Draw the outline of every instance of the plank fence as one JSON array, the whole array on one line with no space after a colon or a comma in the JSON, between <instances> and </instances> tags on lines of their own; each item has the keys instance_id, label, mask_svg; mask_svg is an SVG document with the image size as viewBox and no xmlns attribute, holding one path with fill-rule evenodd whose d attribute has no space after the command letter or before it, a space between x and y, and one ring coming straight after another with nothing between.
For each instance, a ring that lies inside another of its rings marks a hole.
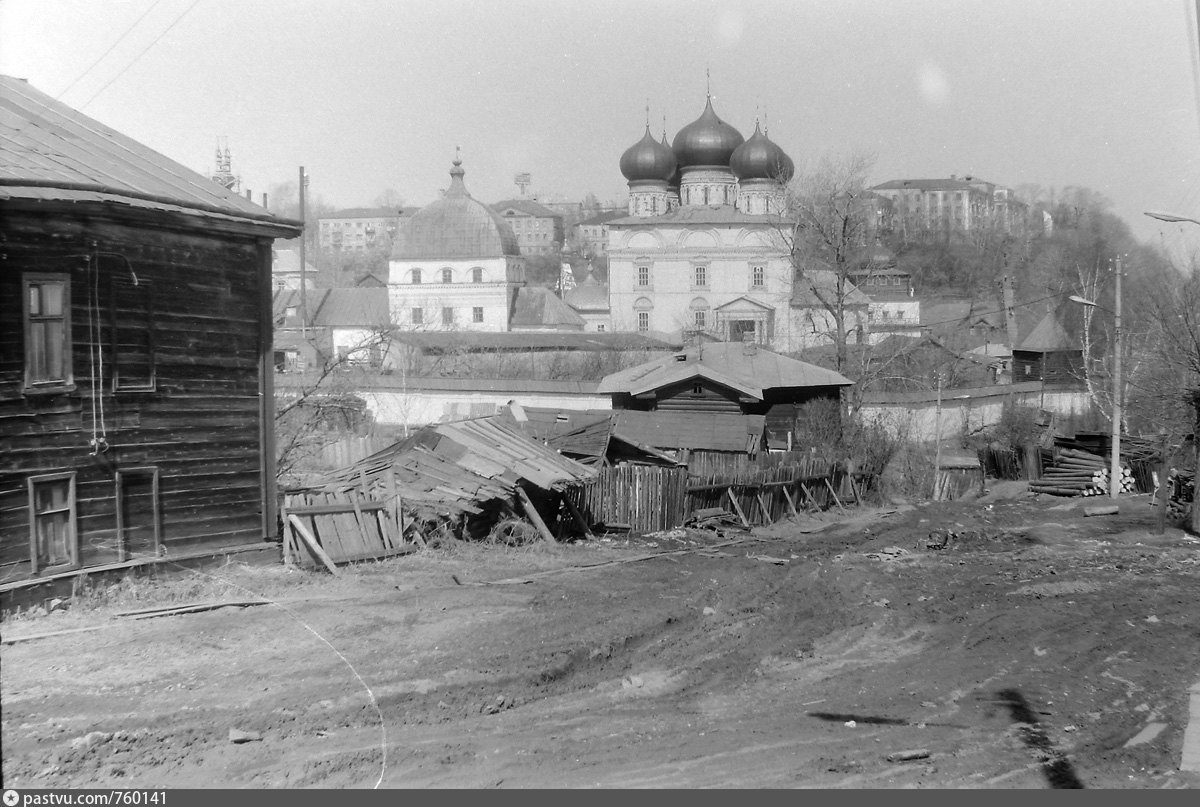
<instances>
[{"instance_id":1,"label":"plank fence","mask_svg":"<svg viewBox=\"0 0 1200 807\"><path fill-rule=\"evenodd\" d=\"M712 471L699 475L686 468L628 465L602 468L596 481L576 491L573 500L589 522L609 531L651 533L683 526L696 512L719 508L734 514L745 527L769 524L805 511L822 511L861 502L874 482L872 474L849 474L844 467L798 451L792 456L760 464L730 463L728 472Z\"/></svg>"}]
</instances>

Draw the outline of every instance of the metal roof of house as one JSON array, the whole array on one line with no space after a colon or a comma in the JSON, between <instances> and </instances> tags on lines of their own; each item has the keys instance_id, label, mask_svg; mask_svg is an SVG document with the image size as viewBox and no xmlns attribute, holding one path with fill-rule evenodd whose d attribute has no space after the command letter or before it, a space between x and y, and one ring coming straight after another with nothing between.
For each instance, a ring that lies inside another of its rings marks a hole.
<instances>
[{"instance_id":1,"label":"metal roof of house","mask_svg":"<svg viewBox=\"0 0 1200 807\"><path fill-rule=\"evenodd\" d=\"M582 331L586 324L585 320L551 290L547 288L526 286L518 289L510 322L510 328L525 328L548 329L563 328Z\"/></svg>"},{"instance_id":2,"label":"metal roof of house","mask_svg":"<svg viewBox=\"0 0 1200 807\"><path fill-rule=\"evenodd\" d=\"M1053 311L1048 311L1013 347L1013 351L1034 352L1067 351L1080 349L1079 341L1068 334L1056 315Z\"/></svg>"},{"instance_id":3,"label":"metal roof of house","mask_svg":"<svg viewBox=\"0 0 1200 807\"><path fill-rule=\"evenodd\" d=\"M308 289L303 297L308 310L308 326L313 327L340 328L389 328L389 318L387 289L374 287L353 287L355 288ZM299 311L301 296L299 289L278 291L273 298L273 310L276 322L286 327L299 326ZM297 308L297 317L287 318L287 308Z\"/></svg>"},{"instance_id":4,"label":"metal roof of house","mask_svg":"<svg viewBox=\"0 0 1200 807\"><path fill-rule=\"evenodd\" d=\"M654 411L621 410L613 414L613 436L661 449L678 449L743 452L758 444L765 426L765 415L754 415L660 410Z\"/></svg>"},{"instance_id":5,"label":"metal roof of house","mask_svg":"<svg viewBox=\"0 0 1200 807\"><path fill-rule=\"evenodd\" d=\"M302 223L278 218L262 207L215 182L37 90L22 79L0 75L0 200L61 201L77 203L101 202L154 211L185 214L213 220L247 223L271 229L271 234L294 237L302 230Z\"/></svg>"},{"instance_id":6,"label":"metal roof of house","mask_svg":"<svg viewBox=\"0 0 1200 807\"><path fill-rule=\"evenodd\" d=\"M768 389L808 387L848 386L854 382L834 371L768 351L759 347L736 342L716 342L703 345L611 374L600 381L597 391L601 393L623 393L636 395L695 378L704 378L761 400Z\"/></svg>"},{"instance_id":7,"label":"metal roof of house","mask_svg":"<svg viewBox=\"0 0 1200 807\"><path fill-rule=\"evenodd\" d=\"M799 308L824 308L828 305L836 305L838 292L837 273L830 269L807 268L794 280L791 299L791 306ZM844 306L867 306L872 300L848 279L843 284Z\"/></svg>"},{"instance_id":8,"label":"metal roof of house","mask_svg":"<svg viewBox=\"0 0 1200 807\"><path fill-rule=\"evenodd\" d=\"M506 211L513 210L525 215L540 218L562 218L562 215L533 200L527 199L512 199L500 201L490 206L503 216Z\"/></svg>"}]
</instances>

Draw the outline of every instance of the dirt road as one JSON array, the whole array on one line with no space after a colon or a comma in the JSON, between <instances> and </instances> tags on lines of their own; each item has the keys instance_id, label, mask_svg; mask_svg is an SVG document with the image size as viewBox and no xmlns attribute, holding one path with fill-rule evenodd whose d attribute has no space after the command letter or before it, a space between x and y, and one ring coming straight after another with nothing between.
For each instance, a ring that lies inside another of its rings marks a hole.
<instances>
[{"instance_id":1,"label":"dirt road","mask_svg":"<svg viewBox=\"0 0 1200 807\"><path fill-rule=\"evenodd\" d=\"M3 774L5 787L474 787L1126 788L1197 787L1200 775L1178 770L1190 688L1200 677L1200 543L1174 527L1157 536L1146 497L1129 498L1115 517L1084 518L1084 500L1037 499L1010 488L1011 495L880 512L860 511L841 525L789 521L763 532L682 531L630 540L516 548L461 546L355 567L336 580L319 573L227 567L212 577L127 585L50 616L10 618L2 627ZM142 620L114 614L173 601L260 599L272 604ZM13 639L74 628L85 630L27 641Z\"/></svg>"}]
</instances>

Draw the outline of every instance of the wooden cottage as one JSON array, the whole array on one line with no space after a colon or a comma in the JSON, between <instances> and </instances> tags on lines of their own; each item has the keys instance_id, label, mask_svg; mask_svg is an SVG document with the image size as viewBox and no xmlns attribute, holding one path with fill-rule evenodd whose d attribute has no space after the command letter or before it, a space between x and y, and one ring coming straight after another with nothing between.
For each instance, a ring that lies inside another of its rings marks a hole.
<instances>
[{"instance_id":1,"label":"wooden cottage","mask_svg":"<svg viewBox=\"0 0 1200 807\"><path fill-rule=\"evenodd\" d=\"M838 400L841 389L853 383L834 371L768 351L750 342L703 343L678 353L606 376L599 384L598 392L611 394L613 410L637 410L657 413L662 424L651 429L658 436L646 442L660 449L707 450L697 442L703 434L712 444L708 450L725 451L738 446L737 453L754 455L762 444L754 432L778 445L788 446L788 435L794 432L798 407L810 401L825 398ZM732 418L731 423L721 423L721 418Z\"/></svg>"},{"instance_id":2,"label":"wooden cottage","mask_svg":"<svg viewBox=\"0 0 1200 807\"><path fill-rule=\"evenodd\" d=\"M22 80L0 76L0 592L95 570L200 558L253 548L278 535L274 502L271 276L273 240L300 234L302 224L276 218L259 206L38 91Z\"/></svg>"},{"instance_id":3,"label":"wooden cottage","mask_svg":"<svg viewBox=\"0 0 1200 807\"><path fill-rule=\"evenodd\" d=\"M1017 338L1012 346L1012 378L1014 383L1029 381L1053 382L1067 384L1079 383L1083 375L1082 350L1079 341L1067 332L1054 311L1049 311L1029 329L1022 328L1023 334Z\"/></svg>"}]
</instances>

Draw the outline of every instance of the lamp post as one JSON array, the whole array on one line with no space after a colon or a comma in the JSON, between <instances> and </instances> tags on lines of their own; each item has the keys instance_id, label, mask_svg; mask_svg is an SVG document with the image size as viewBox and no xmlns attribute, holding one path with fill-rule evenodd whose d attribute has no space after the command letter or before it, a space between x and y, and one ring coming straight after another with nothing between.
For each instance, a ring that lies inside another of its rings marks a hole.
<instances>
[{"instance_id":1,"label":"lamp post","mask_svg":"<svg viewBox=\"0 0 1200 807\"><path fill-rule=\"evenodd\" d=\"M1121 365L1122 343L1121 320L1121 279L1122 275L1120 255L1116 258L1115 279L1115 306L1112 312L1114 316L1114 352L1112 381L1113 387L1112 391L1111 448L1109 483L1109 497L1115 500L1119 497L1121 476L1120 455L1120 446L1122 414ZM1097 303L1072 294L1069 299L1073 302L1086 306L1101 308Z\"/></svg>"}]
</instances>

